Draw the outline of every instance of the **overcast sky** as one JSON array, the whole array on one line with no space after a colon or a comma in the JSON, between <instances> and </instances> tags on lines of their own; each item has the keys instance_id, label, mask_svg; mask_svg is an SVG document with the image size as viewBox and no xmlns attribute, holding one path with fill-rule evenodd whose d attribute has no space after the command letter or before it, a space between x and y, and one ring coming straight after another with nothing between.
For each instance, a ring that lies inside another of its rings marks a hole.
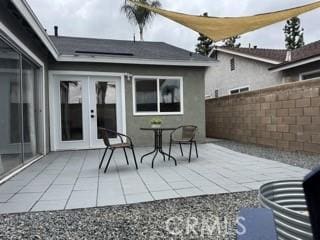
<instances>
[{"instance_id":1,"label":"overcast sky","mask_svg":"<svg viewBox=\"0 0 320 240\"><path fill-rule=\"evenodd\" d=\"M50 35L53 33L53 25L59 25L59 35L104 38L132 40L134 34L139 38L137 27L129 23L125 15L119 11L125 0L27 0L35 13ZM310 0L268 0L266 1L256 0L165 0L160 0L163 8L170 10L199 15L207 11L210 16L241 16L250 15L289 8L302 5L306 3L315 2ZM151 24L146 28L144 37L146 41L163 41L193 51L196 43L198 34L191 30L161 16L157 15ZM285 23L283 22L243 35L240 40L243 47L247 47L249 43L266 48L284 48L284 35L282 30ZM320 9L301 15L302 25L305 30L305 42L308 43L320 39Z\"/></svg>"}]
</instances>

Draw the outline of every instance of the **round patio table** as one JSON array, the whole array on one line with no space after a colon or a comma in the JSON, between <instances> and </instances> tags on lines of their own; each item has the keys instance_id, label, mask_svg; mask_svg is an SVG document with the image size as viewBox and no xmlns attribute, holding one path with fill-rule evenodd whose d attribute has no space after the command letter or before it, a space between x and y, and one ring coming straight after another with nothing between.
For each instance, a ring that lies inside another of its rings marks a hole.
<instances>
[{"instance_id":1,"label":"round patio table","mask_svg":"<svg viewBox=\"0 0 320 240\"><path fill-rule=\"evenodd\" d=\"M142 162L144 157L154 154L152 161L152 169L154 166L154 161L159 152L161 154L162 154L164 162L167 155L169 160L170 160L170 158L174 160L175 164L175 166L177 166L177 162L176 159L165 152L163 151L162 144L162 135L163 131L172 131L176 129L177 128L161 128L163 127L157 128L153 128L149 127L151 128L140 128L140 130L147 131L153 131L154 133L154 150L146 154L141 157L141 164Z\"/></svg>"}]
</instances>

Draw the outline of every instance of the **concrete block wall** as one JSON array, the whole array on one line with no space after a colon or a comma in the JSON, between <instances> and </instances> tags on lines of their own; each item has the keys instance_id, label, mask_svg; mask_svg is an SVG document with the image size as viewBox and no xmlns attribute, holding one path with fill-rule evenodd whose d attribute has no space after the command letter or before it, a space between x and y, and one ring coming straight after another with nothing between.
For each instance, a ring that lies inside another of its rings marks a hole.
<instances>
[{"instance_id":1,"label":"concrete block wall","mask_svg":"<svg viewBox=\"0 0 320 240\"><path fill-rule=\"evenodd\" d=\"M251 143L266 146L274 147L280 149L292 151L303 151L307 152L320 153L320 79L315 80L301 81L255 91L206 100L206 131L207 137L220 138L234 140L246 143Z\"/></svg>"}]
</instances>

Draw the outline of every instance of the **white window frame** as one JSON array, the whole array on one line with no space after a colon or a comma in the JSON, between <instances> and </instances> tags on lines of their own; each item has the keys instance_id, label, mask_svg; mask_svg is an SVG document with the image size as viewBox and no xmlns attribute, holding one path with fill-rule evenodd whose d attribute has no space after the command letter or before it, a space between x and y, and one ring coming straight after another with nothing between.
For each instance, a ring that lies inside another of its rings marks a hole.
<instances>
[{"instance_id":1,"label":"white window frame","mask_svg":"<svg viewBox=\"0 0 320 240\"><path fill-rule=\"evenodd\" d=\"M240 90L246 88L248 88L248 91L250 91L250 86L249 85L238 87L230 89L229 90L229 95L234 95L230 93L235 90L239 90L239 93L236 94L242 93L240 91Z\"/></svg>"},{"instance_id":2,"label":"white window frame","mask_svg":"<svg viewBox=\"0 0 320 240\"><path fill-rule=\"evenodd\" d=\"M133 115L136 116L156 116L175 115L183 115L184 113L184 107L183 86L183 77L179 76L153 76L139 75L135 75L137 76L133 76L132 82L132 86L133 106ZM138 80L143 79L149 79L156 80L157 82L157 109L159 109L155 112L137 112L136 109L136 82L137 78ZM179 80L180 82L180 112L160 112L160 93L159 95L160 89L160 82L159 84L160 79L166 79L171 80L169 79L175 80Z\"/></svg>"},{"instance_id":3,"label":"white window frame","mask_svg":"<svg viewBox=\"0 0 320 240\"><path fill-rule=\"evenodd\" d=\"M310 72L304 72L299 74L299 80L302 81L310 80L319 79L320 77L313 78L307 79L303 79L303 76L306 75L312 74L315 73L320 72L320 69L316 69L318 70L308 71Z\"/></svg>"}]
</instances>

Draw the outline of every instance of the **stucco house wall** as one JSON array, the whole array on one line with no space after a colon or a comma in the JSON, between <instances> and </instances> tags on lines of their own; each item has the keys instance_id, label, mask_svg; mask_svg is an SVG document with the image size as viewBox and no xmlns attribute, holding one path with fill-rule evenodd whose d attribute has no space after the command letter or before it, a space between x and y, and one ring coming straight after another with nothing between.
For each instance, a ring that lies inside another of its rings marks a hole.
<instances>
[{"instance_id":1,"label":"stucco house wall","mask_svg":"<svg viewBox=\"0 0 320 240\"><path fill-rule=\"evenodd\" d=\"M201 141L205 138L205 99L204 95L205 87L204 81L205 67L186 67L164 66L140 65L108 64L102 63L82 63L52 62L48 65L50 70L86 71L101 72L129 73L133 75L166 76L176 76L183 77L184 114L180 115L158 116L163 119L163 127L176 127L185 124L193 124L198 126L198 140ZM127 134L133 138L135 145L144 146L150 146L153 142L153 133L149 131L141 131L140 127L148 127L150 119L155 116L133 116L132 80L125 80L125 87L126 119L126 124ZM163 142L166 144L169 140L169 136L166 132L163 137Z\"/></svg>"},{"instance_id":2,"label":"stucco house wall","mask_svg":"<svg viewBox=\"0 0 320 240\"><path fill-rule=\"evenodd\" d=\"M229 95L230 89L238 88L240 87L249 86L250 90L255 90L259 89L273 86L278 85L282 83L282 72L271 73L268 69L274 65L267 63L259 61L253 60L223 52L218 52L217 60L215 64L207 69L205 77L205 92L206 96L210 97L214 97L215 90L218 89L219 97L222 96ZM235 70L231 71L230 65L230 61L233 57L235 60Z\"/></svg>"}]
</instances>

